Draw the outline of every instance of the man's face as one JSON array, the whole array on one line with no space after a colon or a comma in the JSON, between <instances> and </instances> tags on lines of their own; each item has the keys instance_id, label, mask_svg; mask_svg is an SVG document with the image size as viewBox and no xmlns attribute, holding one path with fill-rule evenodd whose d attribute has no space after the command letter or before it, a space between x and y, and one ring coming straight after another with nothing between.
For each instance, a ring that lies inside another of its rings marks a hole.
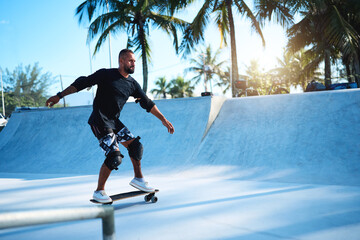
<instances>
[{"instance_id":1,"label":"man's face","mask_svg":"<svg viewBox=\"0 0 360 240\"><path fill-rule=\"evenodd\" d=\"M133 53L127 53L126 55L120 58L120 63L123 67L125 72L129 74L133 74L135 70L135 57Z\"/></svg>"}]
</instances>

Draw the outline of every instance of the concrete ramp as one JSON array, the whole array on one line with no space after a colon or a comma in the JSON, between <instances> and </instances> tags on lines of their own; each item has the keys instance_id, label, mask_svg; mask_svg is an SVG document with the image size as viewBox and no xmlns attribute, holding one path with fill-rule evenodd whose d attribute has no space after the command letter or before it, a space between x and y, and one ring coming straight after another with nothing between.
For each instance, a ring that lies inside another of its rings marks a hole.
<instances>
[{"instance_id":1,"label":"concrete ramp","mask_svg":"<svg viewBox=\"0 0 360 240\"><path fill-rule=\"evenodd\" d=\"M117 239L144 239L155 235L159 240L207 239L265 240L294 239L358 240L360 235L360 188L359 184L360 90L349 90L302 94L231 99L225 102L221 99L207 97L156 101L159 108L175 126L175 135L169 135L161 122L134 103L126 104L121 119L135 135L140 135L144 144L143 170L149 183L159 189L159 201L155 204L145 204L142 198L132 198L114 203ZM34 110L14 113L4 131L0 133L0 212L67 207L94 207L89 201L97 184L97 174L104 157L86 122L92 107L77 108ZM82 240L101 238L101 223L93 220L0 230L0 240L25 239L29 240L42 239L45 235L51 240L73 239ZM127 155L118 173L113 173L106 185L106 191L109 195L134 190L128 183L133 176L131 164Z\"/></svg>"},{"instance_id":2,"label":"concrete ramp","mask_svg":"<svg viewBox=\"0 0 360 240\"><path fill-rule=\"evenodd\" d=\"M238 166L227 173L241 179L254 180L267 180L291 182L360 185L360 90L346 90L344 91L331 91L290 95L275 95L271 96L230 99L225 102L218 116L201 145L198 151L193 157L193 161L209 165L225 165Z\"/></svg>"},{"instance_id":3,"label":"concrete ramp","mask_svg":"<svg viewBox=\"0 0 360 240\"><path fill-rule=\"evenodd\" d=\"M66 108L29 110L14 112L7 126L0 134L0 172L15 173L42 173L97 174L104 159L104 155L91 131L87 121L92 110L91 106ZM130 130L133 134L141 136L144 147L144 153L142 165L145 167L178 166L185 164L185 160L191 157L200 144L208 125L214 120L220 109L223 99L219 98L204 97L200 98L165 100L154 101L162 112L175 126L175 135L170 135L158 119L141 108L137 103L127 103L124 108L120 119ZM120 169L125 170L133 169L125 147L120 149L126 157Z\"/></svg>"},{"instance_id":4,"label":"concrete ramp","mask_svg":"<svg viewBox=\"0 0 360 240\"><path fill-rule=\"evenodd\" d=\"M157 106L175 126L175 134L170 135L160 121L151 114L147 113L136 103L127 103L120 118L135 136L141 136L144 147L143 166L147 171L152 168L156 171L181 171L194 165L215 167L224 166L231 170L223 173L236 179L308 183L355 185L360 186L360 90L346 90L288 95L279 95L231 99L215 98L210 97L163 100L156 101ZM13 113L8 125L0 134L0 172L92 174L97 174L104 156L86 121L92 110L91 106L82 107L20 111ZM125 158L119 171L131 170L132 166L125 148L121 148Z\"/></svg>"}]
</instances>

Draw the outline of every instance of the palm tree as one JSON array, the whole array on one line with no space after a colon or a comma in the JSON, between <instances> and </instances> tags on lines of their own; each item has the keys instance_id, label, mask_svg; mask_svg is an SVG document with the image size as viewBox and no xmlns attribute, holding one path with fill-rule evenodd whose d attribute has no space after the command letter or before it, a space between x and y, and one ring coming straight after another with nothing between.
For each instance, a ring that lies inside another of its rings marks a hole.
<instances>
[{"instance_id":1,"label":"palm tree","mask_svg":"<svg viewBox=\"0 0 360 240\"><path fill-rule=\"evenodd\" d=\"M266 76L264 72L260 67L258 60L252 59L249 66L246 66L246 69L244 77L247 81L247 86L252 89L257 90L260 94L265 95L267 86L267 80Z\"/></svg>"},{"instance_id":2,"label":"palm tree","mask_svg":"<svg viewBox=\"0 0 360 240\"><path fill-rule=\"evenodd\" d=\"M288 87L291 85L296 86L300 85L304 90L306 85L306 84L312 80L317 78L320 74L317 70L319 66L312 64L312 56L308 55L306 50L302 49L293 54L293 53L284 49L283 55L282 59L278 58L277 59L279 65L280 66L270 70L268 73L274 78L274 77L278 79Z\"/></svg>"},{"instance_id":3,"label":"palm tree","mask_svg":"<svg viewBox=\"0 0 360 240\"><path fill-rule=\"evenodd\" d=\"M352 56L354 60L358 62L358 57L357 52L359 48L360 38L359 32L357 32L348 20L349 16L348 12L343 10L345 4L347 10L351 12L353 7L356 5L360 8L359 3L355 3L354 1L322 0L310 0L306 1L289 1L288 4L297 9L301 9L303 18L301 21L291 27L288 31L289 40L288 45L289 49L295 52L306 47L310 47L305 54L313 55L313 60L312 65L317 66L323 61L325 66L325 84L329 89L331 82L331 59L334 63L339 56L339 53L346 56Z\"/></svg>"},{"instance_id":4,"label":"palm tree","mask_svg":"<svg viewBox=\"0 0 360 240\"><path fill-rule=\"evenodd\" d=\"M231 61L232 91L232 96L235 96L236 92L234 85L235 81L239 77L238 71L237 56L235 36L235 27L233 13L233 7L242 15L247 17L251 22L251 26L260 36L265 47L265 41L260 27L260 23L257 19L257 15L260 21L264 21L267 19L271 19L271 16L275 14L279 23L286 24L292 22L292 17L289 13L288 9L283 5L282 1L263 1L265 0L255 1L258 14L253 13L244 0L204 0L204 3L198 13L189 27L185 30L181 48L185 55L190 53L196 44L204 40L204 30L212 13L215 13L215 21L219 29L223 42L227 45L227 34L230 33L231 55Z\"/></svg>"},{"instance_id":5,"label":"palm tree","mask_svg":"<svg viewBox=\"0 0 360 240\"><path fill-rule=\"evenodd\" d=\"M87 21L91 22L88 32L88 40L92 40L95 36L100 35L95 48L94 54L97 52L110 33L121 32L126 32L128 36L127 48L135 48L134 52L139 52L142 59L143 75L143 89L146 93L148 82L148 62L150 59L150 48L148 40L150 33L150 27L154 26L162 30L172 36L175 49L178 53L178 43L177 30L185 28L187 22L166 13L172 12L176 10L176 1L156 0L138 0L134 1L106 0L86 0L76 8L76 14L79 18L79 22L83 21L85 15L89 16ZM104 11L108 7L109 11Z\"/></svg>"},{"instance_id":6,"label":"palm tree","mask_svg":"<svg viewBox=\"0 0 360 240\"><path fill-rule=\"evenodd\" d=\"M193 96L194 86L191 86L191 82L189 81L185 81L183 77L178 76L177 78L172 80L171 83L171 88L169 93L170 93L173 98L180 98L187 97L191 97Z\"/></svg>"},{"instance_id":7,"label":"palm tree","mask_svg":"<svg viewBox=\"0 0 360 240\"><path fill-rule=\"evenodd\" d=\"M220 53L220 49L218 49L213 55L210 44L207 46L205 51L201 51L197 56L197 57L190 60L190 63L194 65L193 66L185 70L186 74L188 72L194 72L198 74L190 80L195 81L195 85L199 83L203 77L204 81L204 84L205 92L208 92L207 83L208 82L210 82L211 90L212 92L212 86L211 82L217 75L219 78L222 71L221 68L225 61L218 62L219 55Z\"/></svg>"},{"instance_id":8,"label":"palm tree","mask_svg":"<svg viewBox=\"0 0 360 240\"><path fill-rule=\"evenodd\" d=\"M346 70L349 81L350 83L354 78L359 88L360 86L360 48L359 44L360 26L360 20L359 16L360 8L360 2L356 0L351 0L344 2L347 4L342 4L337 6L341 14L346 20L348 24L350 24L357 34L358 35L353 38L358 39L357 44L357 49L352 49L351 44L350 47L351 51L342 54L342 60ZM349 49L349 42L345 42L348 43L343 46ZM341 52L346 52L345 50Z\"/></svg>"},{"instance_id":9,"label":"palm tree","mask_svg":"<svg viewBox=\"0 0 360 240\"><path fill-rule=\"evenodd\" d=\"M231 71L230 66L227 66L225 70L226 71L222 70L221 71L219 75L219 80L221 80L217 83L215 85L221 88L224 95L230 88L231 90ZM225 89L222 88L224 87Z\"/></svg>"},{"instance_id":10,"label":"palm tree","mask_svg":"<svg viewBox=\"0 0 360 240\"><path fill-rule=\"evenodd\" d=\"M155 97L162 95L165 100L166 98L166 94L169 93L170 89L170 83L167 83L167 81L165 77L160 77L154 84L159 87L157 89L155 88L150 91L153 94L155 94Z\"/></svg>"}]
</instances>

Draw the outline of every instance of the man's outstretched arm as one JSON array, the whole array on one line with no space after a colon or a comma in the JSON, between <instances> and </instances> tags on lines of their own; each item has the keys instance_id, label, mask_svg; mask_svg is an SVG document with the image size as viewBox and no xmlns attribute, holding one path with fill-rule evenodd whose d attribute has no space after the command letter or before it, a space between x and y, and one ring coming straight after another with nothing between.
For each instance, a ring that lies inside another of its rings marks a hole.
<instances>
[{"instance_id":1,"label":"man's outstretched arm","mask_svg":"<svg viewBox=\"0 0 360 240\"><path fill-rule=\"evenodd\" d=\"M52 107L54 105L59 102L62 97L64 97L73 93L76 93L77 91L77 89L73 86L69 86L69 87L64 90L65 91L60 92L61 98L58 95L55 95L49 98L46 102L46 106Z\"/></svg>"},{"instance_id":2,"label":"man's outstretched arm","mask_svg":"<svg viewBox=\"0 0 360 240\"><path fill-rule=\"evenodd\" d=\"M158 106L154 105L151 110L150 112L160 120L165 127L167 127L169 133L172 134L174 133L174 128L172 124L167 120L157 107Z\"/></svg>"},{"instance_id":3,"label":"man's outstretched arm","mask_svg":"<svg viewBox=\"0 0 360 240\"><path fill-rule=\"evenodd\" d=\"M49 98L46 102L46 106L47 106L51 107L57 103L58 103L61 98L71 94L75 93L93 85L98 84L99 79L103 79L104 74L106 74L106 70L105 69L101 69L86 77L82 76L78 78L67 88L64 91L60 92L60 96L56 95Z\"/></svg>"}]
</instances>

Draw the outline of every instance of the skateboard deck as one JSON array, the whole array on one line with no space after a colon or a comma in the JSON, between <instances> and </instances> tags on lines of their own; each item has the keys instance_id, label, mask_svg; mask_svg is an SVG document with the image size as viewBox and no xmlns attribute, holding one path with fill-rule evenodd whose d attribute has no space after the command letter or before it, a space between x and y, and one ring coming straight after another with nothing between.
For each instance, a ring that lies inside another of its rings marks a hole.
<instances>
[{"instance_id":1,"label":"skateboard deck","mask_svg":"<svg viewBox=\"0 0 360 240\"><path fill-rule=\"evenodd\" d=\"M158 188L157 190L156 188L154 192L148 192L137 190L139 191L134 191L128 192L112 195L110 197L113 201L113 202L116 201L128 198L135 197L143 195L145 195L144 199L147 203L148 202L156 203L158 199L156 195L155 197L155 193L159 192ZM101 203L94 199L90 199L91 202L99 204L112 204L112 202L111 203Z\"/></svg>"}]
</instances>

